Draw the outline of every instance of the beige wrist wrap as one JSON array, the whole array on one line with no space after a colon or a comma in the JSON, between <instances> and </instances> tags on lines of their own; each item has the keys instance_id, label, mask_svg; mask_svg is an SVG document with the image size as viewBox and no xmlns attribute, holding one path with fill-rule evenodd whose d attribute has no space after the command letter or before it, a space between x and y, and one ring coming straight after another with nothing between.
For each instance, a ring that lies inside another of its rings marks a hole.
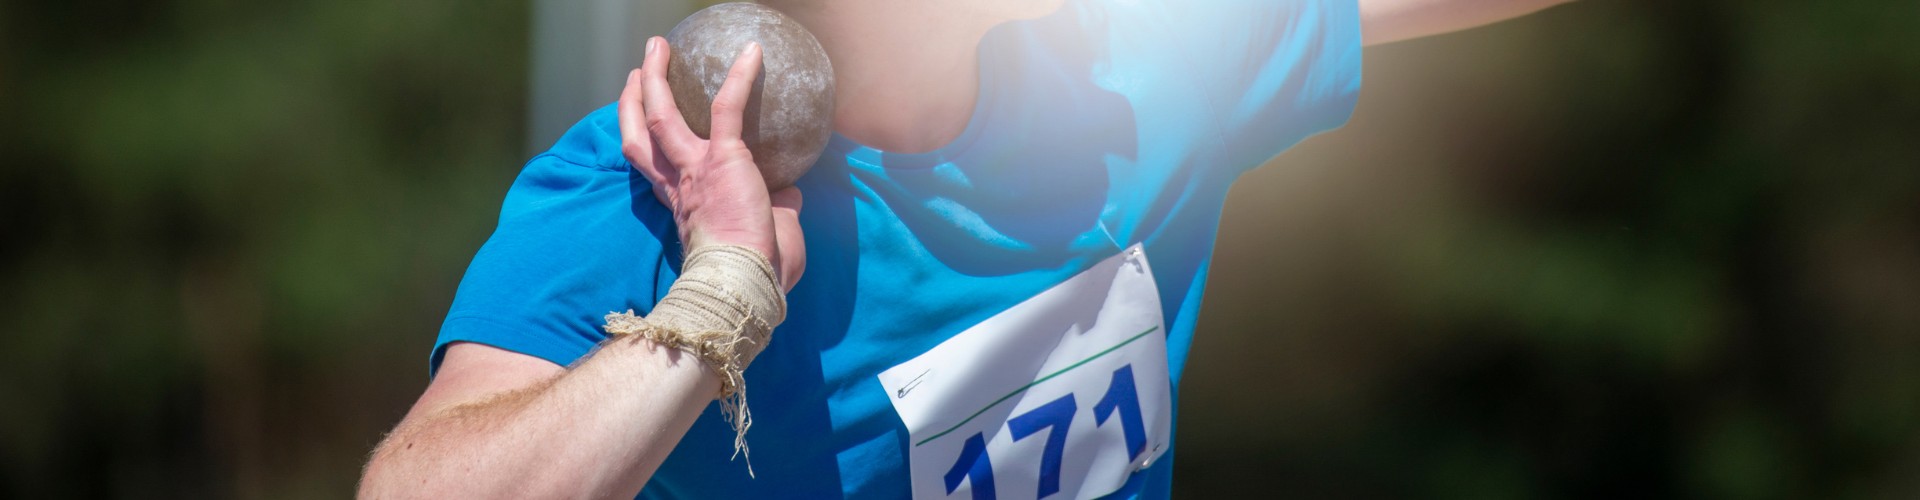
<instances>
[{"instance_id":1,"label":"beige wrist wrap","mask_svg":"<svg viewBox=\"0 0 1920 500\"><path fill-rule=\"evenodd\" d=\"M744 435L752 422L745 400L744 369L767 345L772 329L784 320L786 305L779 279L767 257L747 247L731 245L709 245L696 249L687 256L680 276L644 319L629 312L607 314L605 331L611 335L638 335L660 345L684 351L700 359L721 378L719 398L723 415L736 431L735 454L746 452Z\"/></svg>"}]
</instances>

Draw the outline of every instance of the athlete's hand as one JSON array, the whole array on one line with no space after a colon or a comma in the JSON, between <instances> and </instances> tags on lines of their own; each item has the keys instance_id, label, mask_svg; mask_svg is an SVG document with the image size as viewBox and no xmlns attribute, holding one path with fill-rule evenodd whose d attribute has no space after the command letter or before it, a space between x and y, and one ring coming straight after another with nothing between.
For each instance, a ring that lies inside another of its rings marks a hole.
<instances>
[{"instance_id":1,"label":"athlete's hand","mask_svg":"<svg viewBox=\"0 0 1920 500\"><path fill-rule=\"evenodd\" d=\"M751 88L760 71L761 51L758 44L751 44L737 56L712 103L709 139L702 139L689 128L675 104L666 77L670 48L662 37L649 38L643 68L632 71L618 103L623 155L651 182L655 196L673 212L682 241L689 252L704 245L729 244L745 246L760 251L770 259L786 290L791 290L805 269L804 242L797 218L803 198L796 187L769 194L764 180L741 136L744 121L742 114L749 100Z\"/></svg>"}]
</instances>

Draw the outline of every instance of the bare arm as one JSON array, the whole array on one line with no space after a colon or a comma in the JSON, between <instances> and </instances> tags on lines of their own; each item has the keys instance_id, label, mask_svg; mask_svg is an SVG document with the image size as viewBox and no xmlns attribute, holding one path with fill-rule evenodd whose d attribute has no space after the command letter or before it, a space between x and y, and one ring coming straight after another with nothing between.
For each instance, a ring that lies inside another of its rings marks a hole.
<instances>
[{"instance_id":1,"label":"bare arm","mask_svg":"<svg viewBox=\"0 0 1920 500\"><path fill-rule=\"evenodd\" d=\"M1570 0L1361 0L1359 4L1363 27L1364 44L1374 45L1468 29L1532 13Z\"/></svg>"},{"instance_id":2,"label":"bare arm","mask_svg":"<svg viewBox=\"0 0 1920 500\"><path fill-rule=\"evenodd\" d=\"M694 355L630 334L604 341L593 354L569 369L541 359L476 344L451 344L437 376L410 412L376 450L368 464L360 487L361 498L607 498L635 496L723 385L720 374ZM793 286L805 266L803 240L798 224L799 192L792 188L770 195L739 133L760 59L757 47L742 51L714 100L711 141L694 136L678 113L665 80L666 42L653 38L644 69L632 74L618 104L623 152L652 183L660 200L672 209L689 254L687 271L652 313L676 326L668 304L695 273L700 249L715 246L744 247L769 260L766 287L739 289L775 297ZM756 349L765 342L735 342L728 345ZM760 333L780 319L764 315L753 317L768 323Z\"/></svg>"},{"instance_id":3,"label":"bare arm","mask_svg":"<svg viewBox=\"0 0 1920 500\"><path fill-rule=\"evenodd\" d=\"M630 497L636 494L719 388L718 378L692 357L634 336L609 341L588 359L569 371L542 359L475 344L450 345L439 374L408 415L375 452L361 486L361 498L595 498Z\"/></svg>"}]
</instances>

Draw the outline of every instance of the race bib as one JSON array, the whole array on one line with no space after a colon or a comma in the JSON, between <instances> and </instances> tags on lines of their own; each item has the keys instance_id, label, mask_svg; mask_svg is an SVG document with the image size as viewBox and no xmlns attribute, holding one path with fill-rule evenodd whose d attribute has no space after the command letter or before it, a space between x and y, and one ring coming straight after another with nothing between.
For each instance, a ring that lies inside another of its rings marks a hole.
<instances>
[{"instance_id":1,"label":"race bib","mask_svg":"<svg viewBox=\"0 0 1920 500\"><path fill-rule=\"evenodd\" d=\"M1137 245L959 334L915 358L880 373L878 378L910 433L909 458L914 499L979 499L1092 498L1117 491L1133 472L1144 469L1168 448L1172 411L1164 329L1158 292L1143 250Z\"/></svg>"}]
</instances>

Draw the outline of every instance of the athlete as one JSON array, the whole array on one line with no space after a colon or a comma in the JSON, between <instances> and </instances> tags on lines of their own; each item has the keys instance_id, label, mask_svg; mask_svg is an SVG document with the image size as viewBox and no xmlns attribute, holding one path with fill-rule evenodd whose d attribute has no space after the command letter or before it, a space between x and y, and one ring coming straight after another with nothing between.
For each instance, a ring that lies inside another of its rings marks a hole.
<instances>
[{"instance_id":1,"label":"athlete","mask_svg":"<svg viewBox=\"0 0 1920 500\"><path fill-rule=\"evenodd\" d=\"M432 381L410 412L375 450L359 490L369 498L746 498L833 497L998 498L1167 497L1172 479L1174 409L1222 207L1234 179L1306 137L1344 124L1360 90L1362 46L1472 27L1533 12L1562 0L767 0L814 32L832 59L836 80L835 136L818 162L796 187L769 194L739 136L760 49L744 48L714 102L710 139L694 136L675 107L663 75L672 47L655 37L617 103L589 115L525 167L507 194L496 231L474 257L430 357Z\"/></svg>"}]
</instances>

